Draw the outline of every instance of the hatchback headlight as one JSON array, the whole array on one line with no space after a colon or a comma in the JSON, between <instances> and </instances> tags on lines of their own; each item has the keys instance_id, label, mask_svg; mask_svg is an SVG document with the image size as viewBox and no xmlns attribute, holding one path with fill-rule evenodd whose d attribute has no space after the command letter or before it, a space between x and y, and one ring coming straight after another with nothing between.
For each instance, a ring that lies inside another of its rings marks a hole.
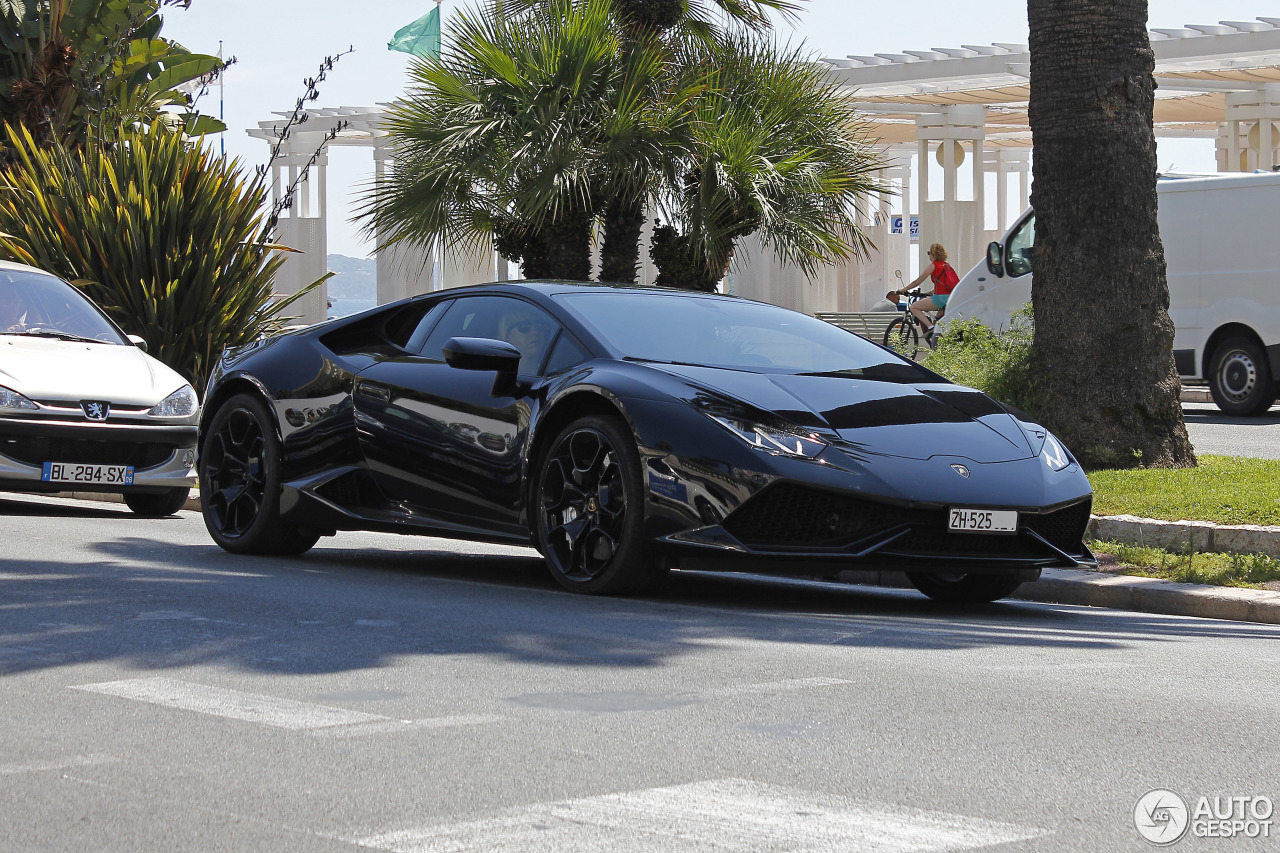
<instances>
[{"instance_id":1,"label":"hatchback headlight","mask_svg":"<svg viewBox=\"0 0 1280 853\"><path fill-rule=\"evenodd\" d=\"M197 411L198 403L197 395L190 385L184 385L149 410L148 415L158 417L189 417Z\"/></svg>"},{"instance_id":2,"label":"hatchback headlight","mask_svg":"<svg viewBox=\"0 0 1280 853\"><path fill-rule=\"evenodd\" d=\"M764 451L805 458L816 458L829 445L816 435L785 430L722 415L707 415L713 420L751 446Z\"/></svg>"},{"instance_id":3,"label":"hatchback headlight","mask_svg":"<svg viewBox=\"0 0 1280 853\"><path fill-rule=\"evenodd\" d=\"M0 409L37 410L38 406L34 402L22 395L4 386L0 386Z\"/></svg>"}]
</instances>

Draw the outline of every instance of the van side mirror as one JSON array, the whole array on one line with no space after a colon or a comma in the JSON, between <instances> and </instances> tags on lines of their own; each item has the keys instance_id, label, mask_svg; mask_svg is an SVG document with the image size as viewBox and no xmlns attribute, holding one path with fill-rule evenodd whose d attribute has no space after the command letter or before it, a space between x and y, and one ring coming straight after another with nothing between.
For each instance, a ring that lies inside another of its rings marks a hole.
<instances>
[{"instance_id":1,"label":"van side mirror","mask_svg":"<svg viewBox=\"0 0 1280 853\"><path fill-rule=\"evenodd\" d=\"M148 348L147 342L142 337L135 335L127 335L127 339L135 346L144 352L147 352Z\"/></svg>"},{"instance_id":2,"label":"van side mirror","mask_svg":"<svg viewBox=\"0 0 1280 853\"><path fill-rule=\"evenodd\" d=\"M989 270L992 274L998 277L1004 277L1003 248L999 242L993 242L988 245L986 262Z\"/></svg>"}]
</instances>

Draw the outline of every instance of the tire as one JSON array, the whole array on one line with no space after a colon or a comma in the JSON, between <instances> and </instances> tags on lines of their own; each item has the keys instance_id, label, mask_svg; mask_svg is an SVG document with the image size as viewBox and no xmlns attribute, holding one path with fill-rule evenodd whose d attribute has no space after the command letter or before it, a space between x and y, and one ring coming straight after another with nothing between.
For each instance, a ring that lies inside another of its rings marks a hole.
<instances>
[{"instance_id":1,"label":"tire","mask_svg":"<svg viewBox=\"0 0 1280 853\"><path fill-rule=\"evenodd\" d=\"M546 559L551 574L560 585L575 593L607 595L634 594L653 588L666 573L666 565L650 556L643 532L645 507L639 455L630 433L614 419L590 415L572 422L559 433L539 463L533 510L536 545Z\"/></svg>"},{"instance_id":2,"label":"tire","mask_svg":"<svg viewBox=\"0 0 1280 853\"><path fill-rule=\"evenodd\" d=\"M189 497L190 489L185 487L167 489L160 493L127 493L123 495L124 501L131 511L140 516L150 518L166 517L174 514L184 507Z\"/></svg>"},{"instance_id":3,"label":"tire","mask_svg":"<svg viewBox=\"0 0 1280 853\"><path fill-rule=\"evenodd\" d=\"M1213 352L1208 379L1213 400L1220 410L1233 416L1250 416L1265 413L1276 399L1276 391L1266 356L1261 347L1250 338L1238 336L1223 340Z\"/></svg>"},{"instance_id":4,"label":"tire","mask_svg":"<svg viewBox=\"0 0 1280 853\"><path fill-rule=\"evenodd\" d=\"M199 481L203 516L210 535L220 547L232 553L266 555L298 555L310 549L319 538L319 532L280 519L281 449L272 417L264 403L252 394L240 394L226 401L212 417L199 461Z\"/></svg>"},{"instance_id":5,"label":"tire","mask_svg":"<svg viewBox=\"0 0 1280 853\"><path fill-rule=\"evenodd\" d=\"M919 333L916 325L904 317L896 319L886 330L883 341L883 345L913 360L915 359L919 351Z\"/></svg>"},{"instance_id":6,"label":"tire","mask_svg":"<svg viewBox=\"0 0 1280 853\"><path fill-rule=\"evenodd\" d=\"M987 603L1006 597L1015 591L1022 583L1018 578L995 574L941 573L925 573L907 572L907 578L918 590L930 598L941 602L962 604Z\"/></svg>"}]
</instances>

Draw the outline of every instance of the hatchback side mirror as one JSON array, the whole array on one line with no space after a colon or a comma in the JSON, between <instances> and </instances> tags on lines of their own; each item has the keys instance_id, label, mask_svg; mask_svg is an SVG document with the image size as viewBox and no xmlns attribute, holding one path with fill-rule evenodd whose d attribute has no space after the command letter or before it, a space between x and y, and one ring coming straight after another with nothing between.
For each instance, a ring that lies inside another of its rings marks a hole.
<instances>
[{"instance_id":1,"label":"hatchback side mirror","mask_svg":"<svg viewBox=\"0 0 1280 853\"><path fill-rule=\"evenodd\" d=\"M514 395L519 389L517 377L521 356L520 351L510 343L493 339L466 337L452 337L446 342L442 350L445 361L452 367L464 370L497 372L492 392L494 396Z\"/></svg>"},{"instance_id":2,"label":"hatchback side mirror","mask_svg":"<svg viewBox=\"0 0 1280 853\"><path fill-rule=\"evenodd\" d=\"M994 275L998 277L1004 277L1003 248L999 242L992 241L987 248L987 257L986 261L989 271Z\"/></svg>"},{"instance_id":3,"label":"hatchback side mirror","mask_svg":"<svg viewBox=\"0 0 1280 853\"><path fill-rule=\"evenodd\" d=\"M127 339L135 346L144 352L147 352L148 346L146 340L139 336L135 335L127 335Z\"/></svg>"}]
</instances>

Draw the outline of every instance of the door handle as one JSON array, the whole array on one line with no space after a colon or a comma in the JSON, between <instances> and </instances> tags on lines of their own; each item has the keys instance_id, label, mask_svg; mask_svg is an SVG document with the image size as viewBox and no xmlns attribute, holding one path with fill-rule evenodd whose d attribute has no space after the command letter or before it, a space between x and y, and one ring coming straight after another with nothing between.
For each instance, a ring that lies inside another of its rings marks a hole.
<instances>
[{"instance_id":1,"label":"door handle","mask_svg":"<svg viewBox=\"0 0 1280 853\"><path fill-rule=\"evenodd\" d=\"M369 382L361 382L357 387L356 391L359 396L381 403L388 403L391 398L391 390L386 386L377 383Z\"/></svg>"}]
</instances>

